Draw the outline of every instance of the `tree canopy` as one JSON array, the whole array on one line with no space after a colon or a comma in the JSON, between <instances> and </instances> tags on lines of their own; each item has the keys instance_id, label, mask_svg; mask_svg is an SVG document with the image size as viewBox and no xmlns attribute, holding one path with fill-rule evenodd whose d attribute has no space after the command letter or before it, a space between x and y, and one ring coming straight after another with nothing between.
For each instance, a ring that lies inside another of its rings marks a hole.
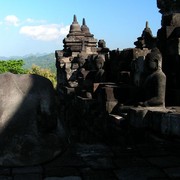
<instances>
[{"instance_id":1,"label":"tree canopy","mask_svg":"<svg viewBox=\"0 0 180 180\"><path fill-rule=\"evenodd\" d=\"M23 60L9 60L5 61L0 61L0 73L10 72L16 74L25 74L27 71L23 68L24 62Z\"/></svg>"},{"instance_id":2,"label":"tree canopy","mask_svg":"<svg viewBox=\"0 0 180 180\"><path fill-rule=\"evenodd\" d=\"M24 62L23 60L9 60L3 61L5 60L1 61L0 62L0 74L7 72L10 72L16 74L37 74L42 76L45 77L51 81L54 87L56 87L57 82L56 81L56 75L55 73L50 70L52 69L47 68L43 68L39 66L35 65L31 65L33 66L29 69L25 69L23 68Z\"/></svg>"}]
</instances>

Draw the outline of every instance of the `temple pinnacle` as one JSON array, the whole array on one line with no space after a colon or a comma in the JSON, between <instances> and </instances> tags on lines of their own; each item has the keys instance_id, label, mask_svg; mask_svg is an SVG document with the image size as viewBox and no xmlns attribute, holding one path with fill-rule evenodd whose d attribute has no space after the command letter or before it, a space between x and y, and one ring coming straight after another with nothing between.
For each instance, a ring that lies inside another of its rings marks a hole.
<instances>
[{"instance_id":1,"label":"temple pinnacle","mask_svg":"<svg viewBox=\"0 0 180 180\"><path fill-rule=\"evenodd\" d=\"M83 20L82 25L86 26L85 18L83 18Z\"/></svg>"},{"instance_id":2,"label":"temple pinnacle","mask_svg":"<svg viewBox=\"0 0 180 180\"><path fill-rule=\"evenodd\" d=\"M73 23L77 23L77 18L75 14L73 18Z\"/></svg>"}]
</instances>

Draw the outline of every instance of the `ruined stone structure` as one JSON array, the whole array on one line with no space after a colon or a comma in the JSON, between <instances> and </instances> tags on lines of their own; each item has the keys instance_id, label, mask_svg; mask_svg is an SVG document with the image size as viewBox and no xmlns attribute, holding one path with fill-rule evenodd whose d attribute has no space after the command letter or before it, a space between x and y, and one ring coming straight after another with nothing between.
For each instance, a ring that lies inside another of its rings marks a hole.
<instances>
[{"instance_id":1,"label":"ruined stone structure","mask_svg":"<svg viewBox=\"0 0 180 180\"><path fill-rule=\"evenodd\" d=\"M51 174L57 170L62 180L62 174L77 173L82 175L89 174L82 179L89 179L91 173L94 179L96 173L112 170L116 172L119 167L122 174L127 173L127 177L130 178L126 163L123 169L124 162L128 162L130 158L128 152L133 155L143 145L142 155L145 159L145 161L136 158L131 160L133 167L129 167L130 172L137 175L136 170L140 164L140 175L144 171L141 165L148 167L147 171L151 170L153 161L151 149L147 151L147 141L136 148L134 140L140 134L138 141L144 138L147 134L151 136L150 140L155 139L157 134L164 135L170 137L180 137L180 33L180 1L176 0L157 0L157 5L162 15L162 27L158 30L157 37L153 36L147 21L145 27L141 35L134 43L135 47L121 50L117 49L111 50L106 46L106 42L102 39L96 40L83 19L82 26L79 25L75 14L68 35L63 41L64 45L64 49L55 51L57 74L57 87L55 92L51 82L47 79L43 77L35 75L16 75L9 73L0 75L0 82L4 85L0 87L0 165L8 167L15 166L32 166L52 160L62 153L68 147L69 143L78 143L78 146L74 147L50 164L49 169L43 168ZM169 171L169 174L173 173L179 175L178 161L174 160L174 153L179 159L179 138L178 141L178 146L172 146L171 154L158 147L161 156L167 156L167 158L163 163L157 160L161 166L165 162L166 166L163 165L161 172ZM91 142L95 143L104 142L111 146L111 150L117 156L112 156L111 151L104 151L101 144L98 149L86 144ZM7 169L1 168L0 177L6 178ZM169 160L174 163L175 168L172 169L169 165ZM124 146L126 140L132 143L130 148L129 144ZM18 170L11 171L8 174L18 173ZM157 159L157 149L153 152ZM111 166L112 161L116 162L115 166ZM107 176L105 175L96 177L98 179ZM150 171L149 175L154 174L155 171ZM87 145L80 145L81 141ZM123 162L121 157L127 154L123 160ZM69 176L68 179L74 179L74 177ZM116 179L111 176L107 179ZM12 178L18 180L18 176ZM117 177L122 179L121 174ZM166 179L167 175L161 177ZM148 152L144 155L144 150ZM149 159L145 155L149 154ZM19 175L20 179L25 179ZM151 162L148 166L147 161ZM73 151L77 151L75 155ZM167 149L167 144L164 144Z\"/></svg>"},{"instance_id":2,"label":"ruined stone structure","mask_svg":"<svg viewBox=\"0 0 180 180\"><path fill-rule=\"evenodd\" d=\"M106 47L106 43L102 38L98 41L94 38L86 24L84 18L81 28L75 15L68 35L64 40L64 49L60 51L56 51L56 59L57 63L61 58L66 65L65 72L70 74L67 78L64 94L66 103L64 104L67 114L72 114L64 117L70 124L69 126L72 132L80 139L88 136L88 132L94 133L101 138L108 136L109 128L115 124L118 126L125 125L128 121L131 126L148 128L152 126L156 130L166 128L163 124L161 117L158 122L162 122L162 127L153 120L153 125L149 123L150 119L155 119L153 115L159 113L162 117L166 116L167 112L173 112L166 106L171 104L176 105L180 105L179 80L180 74L179 67L180 63L179 54L179 16L179 2L167 0L165 1L157 0L157 5L162 15L162 26L157 33L157 37L153 36L152 32L147 21L141 35L137 39L134 43L135 47L119 50L119 48L112 50ZM168 133L180 135L180 133L170 129L169 128ZM177 118L174 118L174 114L170 114L169 116L176 122ZM78 125L75 125L74 121L79 121ZM56 65L58 74L59 67Z\"/></svg>"},{"instance_id":3,"label":"ruined stone structure","mask_svg":"<svg viewBox=\"0 0 180 180\"><path fill-rule=\"evenodd\" d=\"M64 49L63 51L67 52L71 52L73 57L77 56L80 52L83 52L87 54L96 54L97 48L96 50L97 41L94 37L94 35L90 33L90 31L86 23L84 17L83 20L82 25L80 26L77 20L76 15L74 15L73 21L70 27L69 33L66 38L65 37L63 41L64 45Z\"/></svg>"},{"instance_id":4,"label":"ruined stone structure","mask_svg":"<svg viewBox=\"0 0 180 180\"><path fill-rule=\"evenodd\" d=\"M97 60L100 54L104 60L104 61L108 59L109 48L106 47L106 42L102 39L98 41L95 39L93 34L91 34L89 29L86 23L84 17L83 19L81 27L77 20L76 15L74 15L72 23L70 27L69 33L63 41L64 46L64 50L56 50L55 53L56 61L58 89L59 93L64 94L64 91L71 93L76 92L81 92L80 86L87 90L87 92L92 92L93 88L93 82L96 81L97 83L96 62L96 58ZM60 84L63 80L63 76L66 83L63 89ZM64 64L64 73L60 65L63 60ZM79 60L84 63L83 70L80 66ZM103 73L103 67L101 68ZM103 65L104 66L104 62Z\"/></svg>"},{"instance_id":5,"label":"ruined stone structure","mask_svg":"<svg viewBox=\"0 0 180 180\"><path fill-rule=\"evenodd\" d=\"M173 0L157 0L157 5L160 10L160 12L162 15L161 27L158 31L157 36L158 42L158 46L163 56L163 70L165 73L167 77L167 103L170 105L174 104L176 105L180 105L180 70L179 72L180 66L180 48L179 50L180 40L180 2L176 0L172 1Z\"/></svg>"}]
</instances>

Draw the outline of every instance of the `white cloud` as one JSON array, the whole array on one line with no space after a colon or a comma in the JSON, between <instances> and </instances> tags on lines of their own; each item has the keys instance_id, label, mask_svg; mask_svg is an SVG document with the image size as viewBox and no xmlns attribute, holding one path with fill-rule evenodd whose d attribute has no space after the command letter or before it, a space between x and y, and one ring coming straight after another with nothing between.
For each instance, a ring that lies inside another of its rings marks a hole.
<instances>
[{"instance_id":1,"label":"white cloud","mask_svg":"<svg viewBox=\"0 0 180 180\"><path fill-rule=\"evenodd\" d=\"M47 25L31 26L25 26L21 27L20 32L19 30L20 34L23 34L37 40L48 41L55 40L59 38L60 36L64 36L64 35L68 34L69 28L69 26L63 26L56 24L51 24Z\"/></svg>"},{"instance_id":2,"label":"white cloud","mask_svg":"<svg viewBox=\"0 0 180 180\"><path fill-rule=\"evenodd\" d=\"M6 23L10 25L17 26L19 25L19 19L14 15L9 15L4 18L4 19Z\"/></svg>"},{"instance_id":3,"label":"white cloud","mask_svg":"<svg viewBox=\"0 0 180 180\"><path fill-rule=\"evenodd\" d=\"M25 21L25 22L30 23L46 23L46 20L36 20L31 18L27 18Z\"/></svg>"},{"instance_id":4,"label":"white cloud","mask_svg":"<svg viewBox=\"0 0 180 180\"><path fill-rule=\"evenodd\" d=\"M33 23L34 21L35 20L31 18L27 18L26 21L26 22Z\"/></svg>"}]
</instances>

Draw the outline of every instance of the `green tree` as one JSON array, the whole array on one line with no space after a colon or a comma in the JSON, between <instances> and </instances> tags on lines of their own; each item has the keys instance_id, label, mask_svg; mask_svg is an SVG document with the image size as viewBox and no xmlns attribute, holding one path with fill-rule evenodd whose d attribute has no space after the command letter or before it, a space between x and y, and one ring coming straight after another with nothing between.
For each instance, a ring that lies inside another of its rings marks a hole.
<instances>
[{"instance_id":1,"label":"green tree","mask_svg":"<svg viewBox=\"0 0 180 180\"><path fill-rule=\"evenodd\" d=\"M54 87L55 88L57 84L56 76L57 75L50 70L51 69L46 68L42 68L39 66L33 64L31 68L32 69L30 69L26 72L29 74L37 74L42 76L45 77L51 81Z\"/></svg>"},{"instance_id":2,"label":"green tree","mask_svg":"<svg viewBox=\"0 0 180 180\"><path fill-rule=\"evenodd\" d=\"M26 72L27 71L23 68L24 62L23 60L8 60L6 61L0 61L0 73L10 72L16 74L25 74Z\"/></svg>"}]
</instances>

